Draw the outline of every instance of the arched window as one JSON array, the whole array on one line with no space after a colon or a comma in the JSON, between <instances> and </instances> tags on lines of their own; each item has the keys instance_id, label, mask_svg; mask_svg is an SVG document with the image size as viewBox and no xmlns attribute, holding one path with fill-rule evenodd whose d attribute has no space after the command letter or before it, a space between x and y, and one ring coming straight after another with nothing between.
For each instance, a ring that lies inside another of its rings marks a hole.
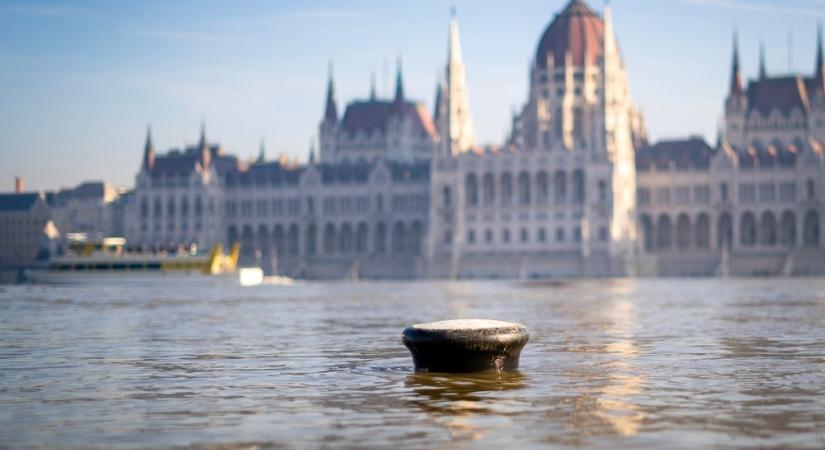
<instances>
[{"instance_id":1,"label":"arched window","mask_svg":"<svg viewBox=\"0 0 825 450\"><path fill-rule=\"evenodd\" d=\"M538 203L543 205L548 203L549 197L549 183L548 176L547 172L542 170L538 172L536 180L537 190L537 199Z\"/></svg>"},{"instance_id":2,"label":"arched window","mask_svg":"<svg viewBox=\"0 0 825 450\"><path fill-rule=\"evenodd\" d=\"M423 235L423 226L421 222L415 221L412 225L409 232L409 241L407 247L409 253L416 256L421 254L422 243Z\"/></svg>"},{"instance_id":3,"label":"arched window","mask_svg":"<svg viewBox=\"0 0 825 450\"><path fill-rule=\"evenodd\" d=\"M769 211L767 211L762 214L760 221L760 240L762 245L767 246L771 246L776 245L778 239L777 234L777 226L775 217L773 213Z\"/></svg>"},{"instance_id":4,"label":"arched window","mask_svg":"<svg viewBox=\"0 0 825 450\"><path fill-rule=\"evenodd\" d=\"M181 206L180 211L181 217L187 217L189 214L189 204L188 197L185 196L181 198Z\"/></svg>"},{"instance_id":5,"label":"arched window","mask_svg":"<svg viewBox=\"0 0 825 450\"><path fill-rule=\"evenodd\" d=\"M452 192L450 187L445 185L442 190L442 202L444 207L448 207L448 208L452 206Z\"/></svg>"},{"instance_id":6,"label":"arched window","mask_svg":"<svg viewBox=\"0 0 825 450\"><path fill-rule=\"evenodd\" d=\"M374 243L373 248L375 253L381 254L386 253L387 246L386 248L387 233L386 226L384 222L380 222L375 226L374 235Z\"/></svg>"},{"instance_id":7,"label":"arched window","mask_svg":"<svg viewBox=\"0 0 825 450\"><path fill-rule=\"evenodd\" d=\"M815 211L811 210L806 213L803 224L803 241L805 246L816 247L820 245L820 223L819 214Z\"/></svg>"},{"instance_id":8,"label":"arched window","mask_svg":"<svg viewBox=\"0 0 825 450\"><path fill-rule=\"evenodd\" d=\"M583 204L585 200L586 193L585 182L585 177L584 173L581 169L577 169L573 174L573 201L577 204Z\"/></svg>"},{"instance_id":9,"label":"arched window","mask_svg":"<svg viewBox=\"0 0 825 450\"><path fill-rule=\"evenodd\" d=\"M521 172L518 177L518 193L519 203L521 206L525 206L529 205L531 201L530 182L530 175L526 172Z\"/></svg>"},{"instance_id":10,"label":"arched window","mask_svg":"<svg viewBox=\"0 0 825 450\"><path fill-rule=\"evenodd\" d=\"M175 197L171 195L168 199L167 206L167 216L169 217L173 217L176 213L176 206Z\"/></svg>"},{"instance_id":11,"label":"arched window","mask_svg":"<svg viewBox=\"0 0 825 450\"><path fill-rule=\"evenodd\" d=\"M560 204L565 203L567 195L566 188L566 173L560 170L557 170L554 175L554 195L555 203Z\"/></svg>"},{"instance_id":12,"label":"arched window","mask_svg":"<svg viewBox=\"0 0 825 450\"><path fill-rule=\"evenodd\" d=\"M201 217L203 212L203 203L202 199L200 195L199 195L195 197L195 213L196 217Z\"/></svg>"},{"instance_id":13,"label":"arched window","mask_svg":"<svg viewBox=\"0 0 825 450\"><path fill-rule=\"evenodd\" d=\"M502 205L511 205L512 201L513 193L513 184L512 175L508 172L504 172L501 177L501 201Z\"/></svg>"},{"instance_id":14,"label":"arched window","mask_svg":"<svg viewBox=\"0 0 825 450\"><path fill-rule=\"evenodd\" d=\"M704 213L699 213L696 223L696 247L702 249L706 249L710 248L710 220L708 214Z\"/></svg>"},{"instance_id":15,"label":"arched window","mask_svg":"<svg viewBox=\"0 0 825 450\"><path fill-rule=\"evenodd\" d=\"M367 223L361 222L358 226L356 236L356 251L360 254L366 253L367 247L368 232Z\"/></svg>"},{"instance_id":16,"label":"arched window","mask_svg":"<svg viewBox=\"0 0 825 450\"><path fill-rule=\"evenodd\" d=\"M672 226L671 219L666 215L660 215L658 219L656 228L657 232L657 248L663 250L670 249L672 244Z\"/></svg>"},{"instance_id":17,"label":"arched window","mask_svg":"<svg viewBox=\"0 0 825 450\"><path fill-rule=\"evenodd\" d=\"M353 231L352 226L348 223L344 223L341 228L338 239L339 243L338 242L339 253L346 254L351 253L354 247L353 244Z\"/></svg>"},{"instance_id":18,"label":"arched window","mask_svg":"<svg viewBox=\"0 0 825 450\"><path fill-rule=\"evenodd\" d=\"M305 253L308 255L315 255L317 252L317 226L314 224L309 224L305 232Z\"/></svg>"},{"instance_id":19,"label":"arched window","mask_svg":"<svg viewBox=\"0 0 825 450\"><path fill-rule=\"evenodd\" d=\"M407 232L405 224L399 221L394 224L392 235L392 248L393 254L402 254L406 252L406 248Z\"/></svg>"},{"instance_id":20,"label":"arched window","mask_svg":"<svg viewBox=\"0 0 825 450\"><path fill-rule=\"evenodd\" d=\"M654 236L653 223L651 217L644 213L641 217L641 223L643 238L643 242L644 250L648 252L652 251L654 248Z\"/></svg>"},{"instance_id":21,"label":"arched window","mask_svg":"<svg viewBox=\"0 0 825 450\"><path fill-rule=\"evenodd\" d=\"M336 247L336 235L335 228L334 224L328 223L325 227L324 231L323 244L324 254L334 254Z\"/></svg>"},{"instance_id":22,"label":"arched window","mask_svg":"<svg viewBox=\"0 0 825 450\"><path fill-rule=\"evenodd\" d=\"M148 200L146 197L142 197L144 198L141 198L140 207L140 217L144 219L148 217L148 211L149 209L148 204Z\"/></svg>"},{"instance_id":23,"label":"arched window","mask_svg":"<svg viewBox=\"0 0 825 450\"><path fill-rule=\"evenodd\" d=\"M484 175L483 182L483 200L485 206L490 206L494 205L495 201L495 181L493 173L488 173Z\"/></svg>"},{"instance_id":24,"label":"arched window","mask_svg":"<svg viewBox=\"0 0 825 450\"><path fill-rule=\"evenodd\" d=\"M744 212L740 220L740 241L742 246L752 246L756 244L757 233L756 230L756 221L753 213L749 212Z\"/></svg>"},{"instance_id":25,"label":"arched window","mask_svg":"<svg viewBox=\"0 0 825 450\"><path fill-rule=\"evenodd\" d=\"M282 225L279 224L274 227L273 234L273 244L278 255L285 255L287 250L286 245L286 239L285 230Z\"/></svg>"},{"instance_id":26,"label":"arched window","mask_svg":"<svg viewBox=\"0 0 825 450\"><path fill-rule=\"evenodd\" d=\"M785 247L792 247L796 246L797 237L796 236L796 223L795 214L791 211L785 211L782 215L780 223L780 231L779 235L780 244Z\"/></svg>"},{"instance_id":27,"label":"arched window","mask_svg":"<svg viewBox=\"0 0 825 450\"><path fill-rule=\"evenodd\" d=\"M691 237L692 232L689 217L683 213L678 216L677 221L677 245L680 250L688 249L691 245Z\"/></svg>"},{"instance_id":28,"label":"arched window","mask_svg":"<svg viewBox=\"0 0 825 450\"><path fill-rule=\"evenodd\" d=\"M478 206L478 186L477 179L475 174L468 174L465 179L465 194L466 198L467 206L474 207Z\"/></svg>"}]
</instances>

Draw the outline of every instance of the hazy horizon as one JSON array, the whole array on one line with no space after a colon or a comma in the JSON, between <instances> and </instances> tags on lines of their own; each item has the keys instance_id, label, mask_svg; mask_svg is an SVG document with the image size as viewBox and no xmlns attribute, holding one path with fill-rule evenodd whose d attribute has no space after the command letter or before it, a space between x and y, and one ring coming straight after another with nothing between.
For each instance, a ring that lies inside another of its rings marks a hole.
<instances>
[{"instance_id":1,"label":"hazy horizon","mask_svg":"<svg viewBox=\"0 0 825 450\"><path fill-rule=\"evenodd\" d=\"M56 189L89 180L104 180L120 186L131 186L139 166L147 125L151 124L156 148L159 152L197 142L201 121L205 122L209 139L242 158L254 157L263 138L268 160L282 153L305 161L322 114L328 63L333 61L339 112L350 101L368 96L371 74L376 73L379 96L391 93L396 57L402 57L406 97L425 103L431 112L437 78L445 62L450 6L457 6L470 101L479 143L500 143L509 128L511 112L527 99L528 65L542 32L568 0L529 0L516 5L485 1L393 3L357 0L342 7L331 1L271 3L253 0L230 4L217 1L114 3L97 0L71 3L0 1L0 124L0 192L12 191L14 175L24 176L27 190ZM614 24L628 69L633 99L643 111L652 140L697 135L714 140L729 76L733 29L739 32L743 68L747 79L756 76L760 41L765 43L769 75L794 72L813 74L817 23L825 14L825 0L790 0L780 5L768 0L613 0ZM599 12L603 2L589 2Z\"/></svg>"}]
</instances>

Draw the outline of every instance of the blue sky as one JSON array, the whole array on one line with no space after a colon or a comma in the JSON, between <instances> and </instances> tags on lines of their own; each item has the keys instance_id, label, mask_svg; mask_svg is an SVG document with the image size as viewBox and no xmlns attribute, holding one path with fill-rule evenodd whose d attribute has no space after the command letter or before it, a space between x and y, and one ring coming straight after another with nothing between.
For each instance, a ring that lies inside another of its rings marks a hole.
<instances>
[{"instance_id":1,"label":"blue sky","mask_svg":"<svg viewBox=\"0 0 825 450\"><path fill-rule=\"evenodd\" d=\"M119 185L131 186L140 161L146 126L151 123L156 146L159 151L197 141L201 120L206 123L209 138L242 157L253 157L264 138L268 158L283 153L305 160L322 112L328 60L333 61L339 104L368 94L371 73L376 72L379 93L390 93L395 60L402 55L406 95L432 106L437 72L444 65L450 6L457 6L473 116L480 142L499 143L507 130L511 110L526 100L528 62L544 29L567 0L529 0L513 2L479 0L387 2L378 0L328 1L189 0L171 1L86 1L68 2L0 0L0 191L11 190L14 175L23 175L28 189L53 189L91 179L104 179ZM732 30L739 29L744 71L749 78L756 73L759 41L765 41L769 73L813 72L817 20L825 16L825 0L612 0L615 26L630 74L632 94L646 116L649 132L654 139L699 134L713 140L729 75ZM590 1L593 8L602 9L602 1Z\"/></svg>"}]
</instances>

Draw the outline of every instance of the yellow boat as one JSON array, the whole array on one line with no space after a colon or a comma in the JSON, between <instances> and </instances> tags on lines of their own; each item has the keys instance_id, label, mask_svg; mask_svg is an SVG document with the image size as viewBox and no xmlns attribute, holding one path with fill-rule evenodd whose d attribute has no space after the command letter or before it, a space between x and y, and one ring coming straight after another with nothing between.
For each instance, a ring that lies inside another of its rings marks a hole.
<instances>
[{"instance_id":1,"label":"yellow boat","mask_svg":"<svg viewBox=\"0 0 825 450\"><path fill-rule=\"evenodd\" d=\"M229 254L224 254L222 244L216 244L208 254L182 250L171 252L127 252L125 239L117 237L110 237L91 242L73 242L69 244L66 254L54 257L41 268L30 271L27 276L36 283L64 284L96 284L142 282L195 281L200 283L217 282L224 283L228 281L245 286L260 284L263 280L263 273L260 267L237 267L241 248L237 242L233 244Z\"/></svg>"}]
</instances>

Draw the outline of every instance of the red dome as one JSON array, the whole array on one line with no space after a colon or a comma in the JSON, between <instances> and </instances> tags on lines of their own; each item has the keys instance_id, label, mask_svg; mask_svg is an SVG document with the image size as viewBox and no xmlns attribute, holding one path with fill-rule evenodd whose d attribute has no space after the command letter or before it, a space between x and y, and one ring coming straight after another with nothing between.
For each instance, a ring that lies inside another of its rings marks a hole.
<instances>
[{"instance_id":1,"label":"red dome","mask_svg":"<svg viewBox=\"0 0 825 450\"><path fill-rule=\"evenodd\" d=\"M603 37L603 20L582 0L572 0L561 13L559 13L545 31L540 41L536 54L535 63L537 67L543 69L547 68L547 60L552 56L554 65L560 67L565 65L566 55L569 51L574 66L579 67L584 66L586 57L590 65L597 65L602 55Z\"/></svg>"}]
</instances>

